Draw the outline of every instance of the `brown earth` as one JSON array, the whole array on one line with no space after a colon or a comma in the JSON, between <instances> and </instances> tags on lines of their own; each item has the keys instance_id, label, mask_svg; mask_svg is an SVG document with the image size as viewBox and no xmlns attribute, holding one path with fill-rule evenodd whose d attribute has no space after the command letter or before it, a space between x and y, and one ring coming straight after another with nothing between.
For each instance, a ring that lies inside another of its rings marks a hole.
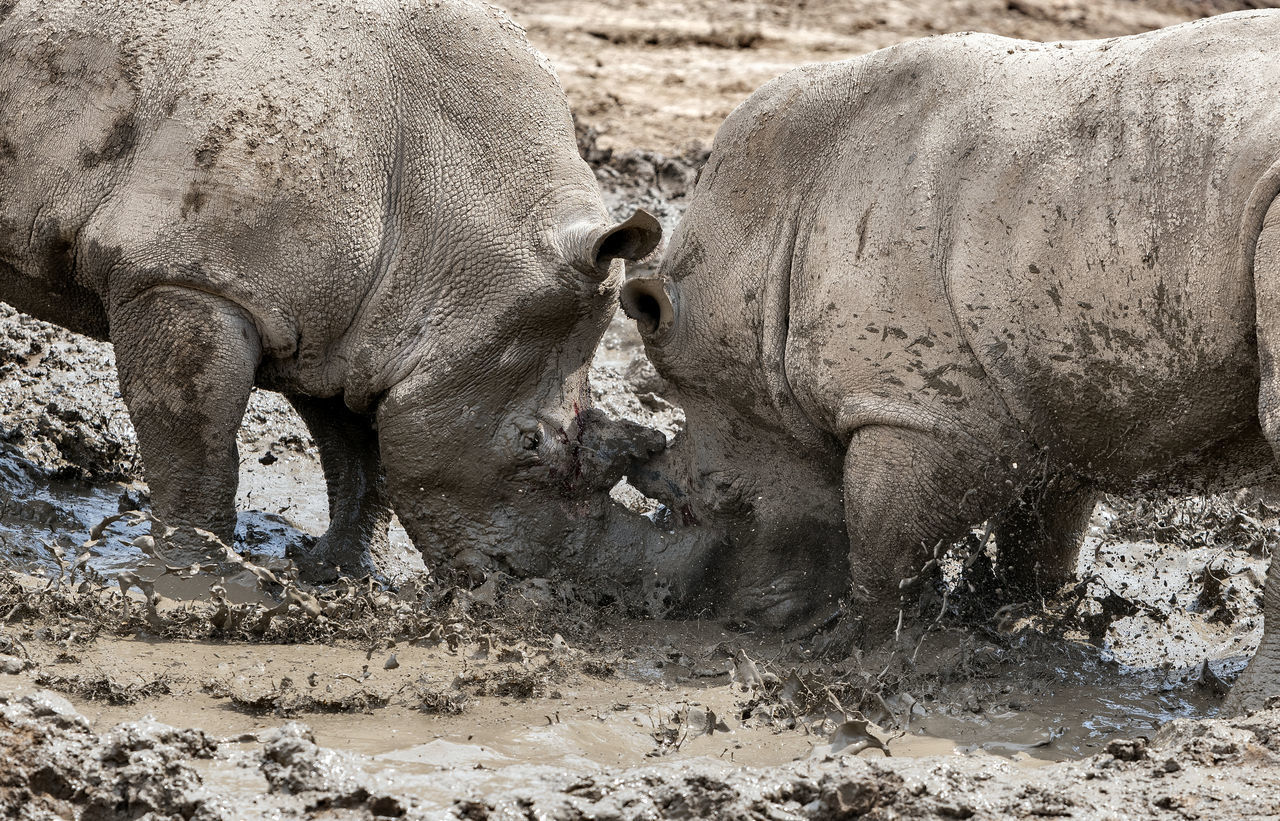
<instances>
[{"instance_id":1,"label":"brown earth","mask_svg":"<svg viewBox=\"0 0 1280 821\"><path fill-rule=\"evenodd\" d=\"M627 590L587 589L564 580L491 577L472 590L432 576L397 531L403 559L385 583L358 579L313 589L291 582L279 558L286 544L322 533L328 521L315 447L283 399L255 392L241 434L240 549L259 552L283 584L160 575L147 559L141 520L121 518L91 540L95 524L148 502L130 426L116 390L110 349L0 307L0 560L0 664L0 816L24 818L366 818L377 817L550 818L1025 818L1280 818L1280 712L1227 721L1208 718L1258 641L1262 570L1280 535L1280 512L1248 494L1154 502L1113 499L1097 510L1075 583L1038 602L996 609L980 533L949 553L910 630L895 645L864 653L843 651L839 626L795 642L710 618L665 622L660 606ZM557 66L579 119L581 143L616 213L643 205L674 226L718 122L758 85L799 62L839 59L924 34L967 29L1046 39L1115 36L1253 4L1166 0L955 2L552 2L515 3L510 10ZM596 398L609 412L677 432L683 418L642 356L629 323L614 322L592 367Z\"/></svg>"},{"instance_id":2,"label":"brown earth","mask_svg":"<svg viewBox=\"0 0 1280 821\"><path fill-rule=\"evenodd\" d=\"M1039 40L1103 38L1130 34L1228 11L1277 6L1276 0L881 0L690 0L525 0L505 4L533 41L554 63L577 116L600 130L602 146L623 150L637 148L677 155L695 144L709 145L717 128L734 107L767 81L800 63L841 60L924 35L974 30Z\"/></svg>"}]
</instances>

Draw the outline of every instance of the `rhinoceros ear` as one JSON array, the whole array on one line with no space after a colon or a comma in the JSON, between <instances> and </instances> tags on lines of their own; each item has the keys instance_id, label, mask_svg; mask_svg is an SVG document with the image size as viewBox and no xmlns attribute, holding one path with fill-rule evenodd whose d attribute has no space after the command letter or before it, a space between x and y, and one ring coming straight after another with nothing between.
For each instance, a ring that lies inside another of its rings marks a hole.
<instances>
[{"instance_id":1,"label":"rhinoceros ear","mask_svg":"<svg viewBox=\"0 0 1280 821\"><path fill-rule=\"evenodd\" d=\"M620 302L625 314L636 321L642 336L647 340L655 340L661 338L670 328L674 321L674 307L660 279L649 277L636 277L623 283L620 293Z\"/></svg>"},{"instance_id":2,"label":"rhinoceros ear","mask_svg":"<svg viewBox=\"0 0 1280 821\"><path fill-rule=\"evenodd\" d=\"M662 239L662 227L655 216L639 208L631 217L596 236L590 250L589 263L591 268L602 278L608 275L611 261L615 259L634 261L641 259L653 252Z\"/></svg>"}]
</instances>

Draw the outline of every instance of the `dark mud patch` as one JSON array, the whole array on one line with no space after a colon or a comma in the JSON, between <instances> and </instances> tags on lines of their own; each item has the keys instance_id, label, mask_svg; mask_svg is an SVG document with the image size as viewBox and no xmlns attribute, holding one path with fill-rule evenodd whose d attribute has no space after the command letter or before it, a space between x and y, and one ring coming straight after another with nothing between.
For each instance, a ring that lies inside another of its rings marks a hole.
<instances>
[{"instance_id":1,"label":"dark mud patch","mask_svg":"<svg viewBox=\"0 0 1280 821\"><path fill-rule=\"evenodd\" d=\"M148 698L173 693L170 684L165 675L143 680L118 680L104 673L62 675L42 669L35 677L35 683L63 693L74 695L88 701L103 701L112 705L132 705Z\"/></svg>"},{"instance_id":2,"label":"dark mud patch","mask_svg":"<svg viewBox=\"0 0 1280 821\"><path fill-rule=\"evenodd\" d=\"M376 650L395 647L398 642L414 646L441 646L454 650L479 632L530 635L527 623L509 624L494 615L496 602L462 588L447 586L429 588L407 585L398 591L384 589L368 579L361 581L343 579L326 587L287 587L288 593L269 603L234 604L224 596L218 578L203 581L210 591L201 598L177 600L155 593L153 584L127 585L91 572L78 579L69 574L43 579L0 568L0 614L5 625L26 624L43 638L55 638L64 644L92 641L100 632L118 636L145 634L164 639L319 644L347 641ZM513 622L528 610L528 598L522 595L523 585L514 585L509 595L523 606L513 606ZM485 636L485 646L495 646L498 640Z\"/></svg>"},{"instance_id":3,"label":"dark mud patch","mask_svg":"<svg viewBox=\"0 0 1280 821\"><path fill-rule=\"evenodd\" d=\"M238 678L229 682L213 680L205 685L205 691L216 697L228 697L236 708L254 713L290 716L306 713L372 713L374 709L387 706L392 694L354 684L344 688L329 686L318 692L313 688L300 688L287 676L276 680L259 678L251 679Z\"/></svg>"}]
</instances>

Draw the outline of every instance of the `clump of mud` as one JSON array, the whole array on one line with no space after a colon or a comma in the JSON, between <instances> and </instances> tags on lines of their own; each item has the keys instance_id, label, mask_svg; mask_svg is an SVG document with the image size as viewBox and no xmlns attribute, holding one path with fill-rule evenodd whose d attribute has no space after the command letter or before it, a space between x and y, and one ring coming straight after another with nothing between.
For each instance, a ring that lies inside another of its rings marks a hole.
<instances>
[{"instance_id":1,"label":"clump of mud","mask_svg":"<svg viewBox=\"0 0 1280 821\"><path fill-rule=\"evenodd\" d=\"M308 816L338 810L354 811L356 817L405 817L414 803L409 797L399 797L386 793L386 784L379 784L361 770L355 759L340 752L318 746L308 727L302 724L290 723L269 735L263 748L259 767L269 786L269 795L295 796L302 799L303 810Z\"/></svg>"},{"instance_id":2,"label":"clump of mud","mask_svg":"<svg viewBox=\"0 0 1280 821\"><path fill-rule=\"evenodd\" d=\"M0 693L0 749L5 750L5 765L0 770L0 816L17 819L66 818L174 818L215 818L231 816L231 806L222 798L207 791L189 762L210 757L217 746L199 730L176 730L145 719L120 725L102 736L90 730L89 722L60 697L45 692L14 699Z\"/></svg>"},{"instance_id":3,"label":"clump of mud","mask_svg":"<svg viewBox=\"0 0 1280 821\"><path fill-rule=\"evenodd\" d=\"M102 735L91 730L89 722L63 699L46 691L14 699L0 694L0 747L6 751L5 767L0 773L0 815L17 819L199 819L203 821L277 817L283 812L295 817L330 817L333 810L348 810L351 818L403 817L413 801L379 792L376 782L341 753L317 747L307 727L290 723L268 734L260 750L251 756L237 755L199 730L171 728L148 718L118 725ZM207 787L195 764L216 758L243 768L255 765L268 786L263 794L230 796L223 789Z\"/></svg>"}]
</instances>

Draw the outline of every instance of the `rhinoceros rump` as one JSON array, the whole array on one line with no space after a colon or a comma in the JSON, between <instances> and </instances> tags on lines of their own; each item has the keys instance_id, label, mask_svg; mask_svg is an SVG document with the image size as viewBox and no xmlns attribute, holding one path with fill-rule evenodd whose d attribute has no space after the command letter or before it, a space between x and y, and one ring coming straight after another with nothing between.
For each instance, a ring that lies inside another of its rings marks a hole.
<instances>
[{"instance_id":1,"label":"rhinoceros rump","mask_svg":"<svg viewBox=\"0 0 1280 821\"><path fill-rule=\"evenodd\" d=\"M932 38L844 62L797 69L756 92L724 125L658 278L627 281L621 297L659 371L675 386L688 417L688 435L632 481L682 512L686 528L721 533L712 569L687 584L768 622L793 624L847 589L871 638L893 630L902 580L914 577L935 545L956 540L973 524L994 517L1003 575L1015 583L1052 584L1070 574L1089 511L1099 491L1241 485L1273 474L1280 437L1280 378L1275 365L1280 323L1280 13L1249 11L1111 41L1042 44L974 34ZM1233 698L1246 707L1280 691L1280 562L1274 562L1266 585L1266 636Z\"/></svg>"},{"instance_id":2,"label":"rhinoceros rump","mask_svg":"<svg viewBox=\"0 0 1280 821\"><path fill-rule=\"evenodd\" d=\"M526 571L552 560L530 545L564 549L565 532L593 503L582 496L617 479L626 460L614 458L610 477L589 453L624 439L644 454L663 444L655 432L614 425L588 406L587 363L611 313L623 263L648 253L660 238L657 222L644 213L611 227L592 173L578 156L568 109L556 78L509 18L485 4L458 1L309 3L210 0L164 5L72 0L9 0L0 6L0 297L27 313L115 343L122 392L134 421L157 516L177 529L171 548L197 527L231 540L237 472L235 434L254 384L289 396L316 438L328 483L332 525L313 559L363 571L384 548L392 506L428 559L445 560L465 544Z\"/></svg>"}]
</instances>

